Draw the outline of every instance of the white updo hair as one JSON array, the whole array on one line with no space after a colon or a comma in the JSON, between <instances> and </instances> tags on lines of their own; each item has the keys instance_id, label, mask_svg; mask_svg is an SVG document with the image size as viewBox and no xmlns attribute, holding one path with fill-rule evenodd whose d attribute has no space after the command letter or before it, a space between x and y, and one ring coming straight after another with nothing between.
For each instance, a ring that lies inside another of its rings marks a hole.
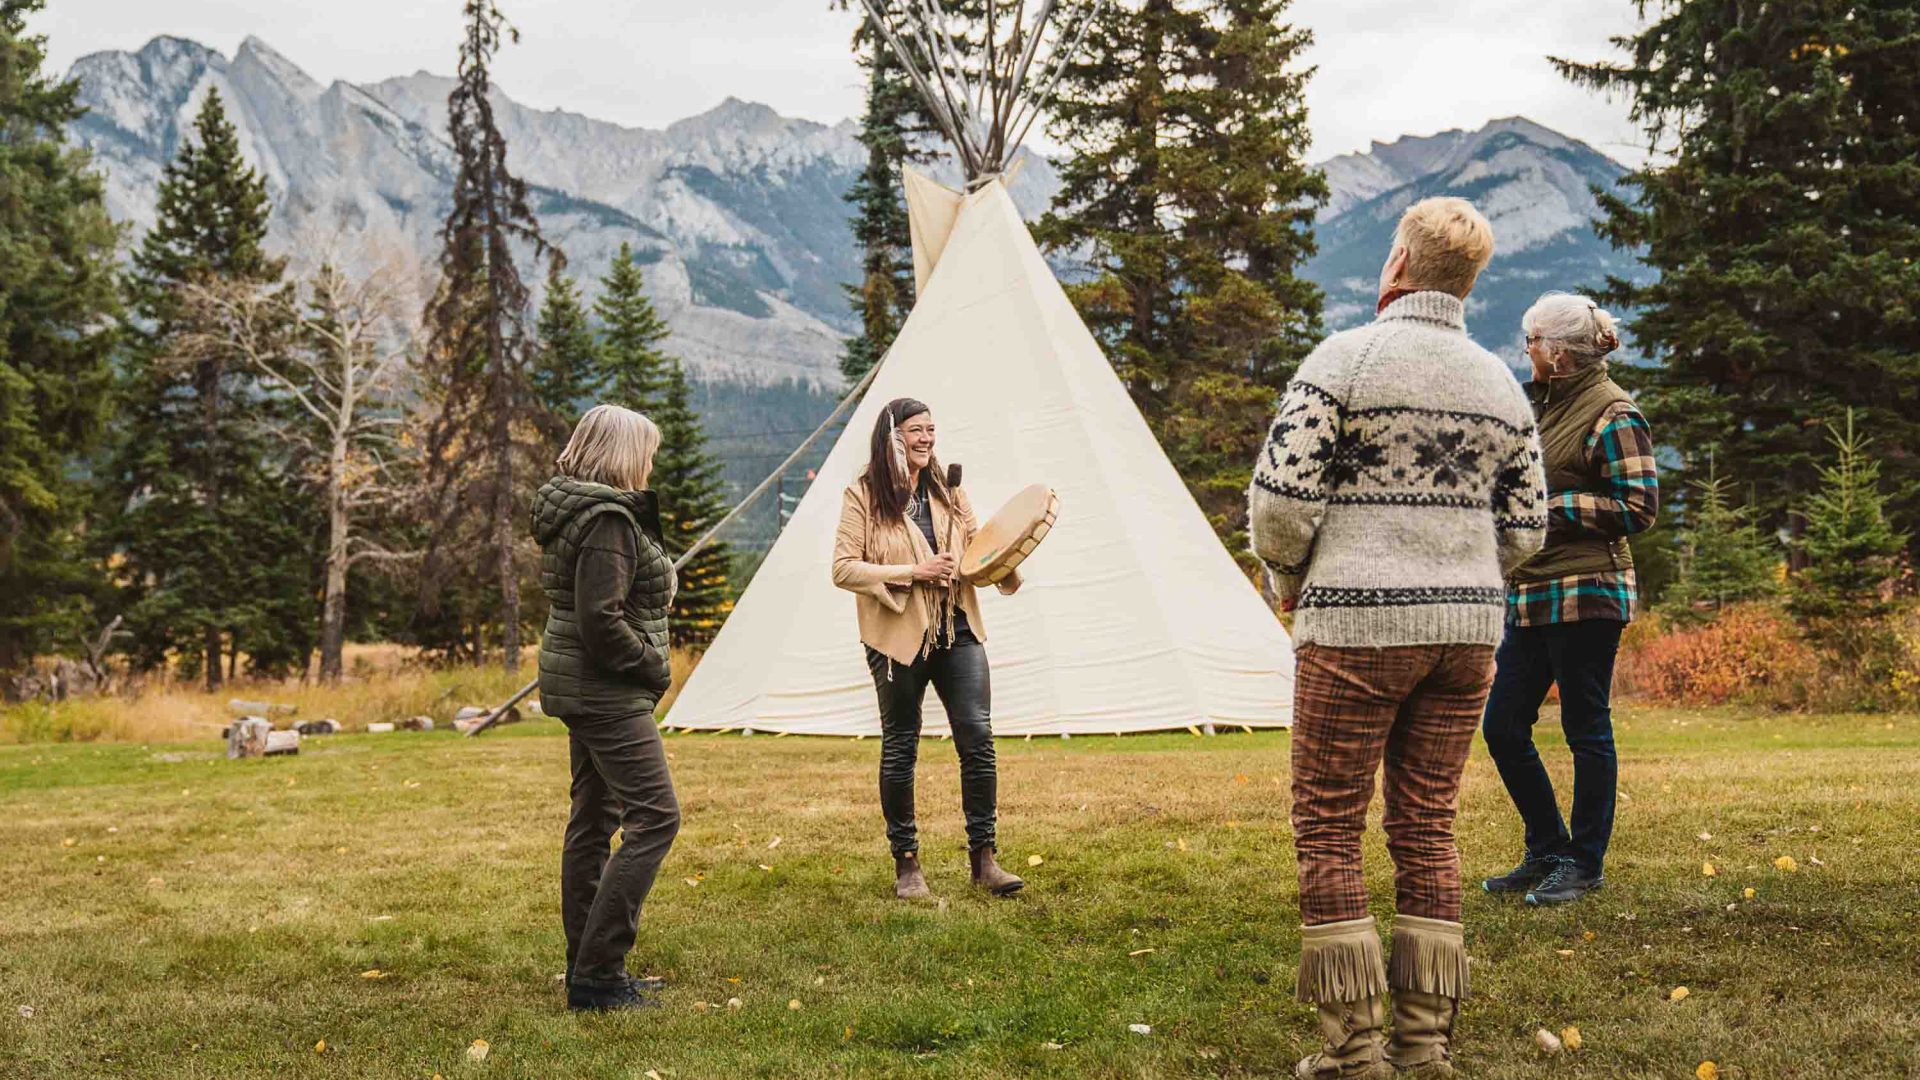
<instances>
[{"instance_id":1,"label":"white updo hair","mask_svg":"<svg viewBox=\"0 0 1920 1080\"><path fill-rule=\"evenodd\" d=\"M1553 349L1561 351L1578 367L1586 367L1601 361L1620 345L1613 317L1590 299L1566 292L1550 292L1541 296L1523 315L1522 329L1529 338L1537 337Z\"/></svg>"}]
</instances>

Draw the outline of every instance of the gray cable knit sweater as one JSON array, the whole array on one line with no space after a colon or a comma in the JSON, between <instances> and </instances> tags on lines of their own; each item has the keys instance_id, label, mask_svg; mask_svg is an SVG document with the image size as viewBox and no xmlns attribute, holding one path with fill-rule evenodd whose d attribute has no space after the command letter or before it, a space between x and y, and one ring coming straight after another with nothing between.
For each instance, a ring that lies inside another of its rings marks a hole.
<instances>
[{"instance_id":1,"label":"gray cable knit sweater","mask_svg":"<svg viewBox=\"0 0 1920 1080\"><path fill-rule=\"evenodd\" d=\"M1373 323L1331 336L1314 350L1289 385L1258 462L1248 494L1252 545L1283 599L1296 599L1295 641L1345 647L1500 642L1505 612L1504 576L1541 546L1546 528L1544 479L1534 416L1522 389L1503 363L1466 336L1462 301L1446 293L1423 290L1393 301Z\"/></svg>"}]
</instances>

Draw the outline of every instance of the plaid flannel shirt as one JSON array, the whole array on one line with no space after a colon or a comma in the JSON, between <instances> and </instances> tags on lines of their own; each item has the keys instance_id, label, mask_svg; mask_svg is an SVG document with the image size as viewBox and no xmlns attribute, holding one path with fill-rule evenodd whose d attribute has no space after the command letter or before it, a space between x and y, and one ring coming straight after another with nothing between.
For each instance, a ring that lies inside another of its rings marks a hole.
<instances>
[{"instance_id":1,"label":"plaid flannel shirt","mask_svg":"<svg viewBox=\"0 0 1920 1080\"><path fill-rule=\"evenodd\" d=\"M1554 492L1548 495L1549 547L1557 537L1596 535L1612 539L1634 535L1648 529L1657 517L1659 494L1652 436L1644 416L1630 403L1621 402L1604 411L1585 441L1592 484L1591 489ZM1637 581L1632 568L1509 586L1508 625L1526 627L1587 620L1631 620L1637 603Z\"/></svg>"}]
</instances>

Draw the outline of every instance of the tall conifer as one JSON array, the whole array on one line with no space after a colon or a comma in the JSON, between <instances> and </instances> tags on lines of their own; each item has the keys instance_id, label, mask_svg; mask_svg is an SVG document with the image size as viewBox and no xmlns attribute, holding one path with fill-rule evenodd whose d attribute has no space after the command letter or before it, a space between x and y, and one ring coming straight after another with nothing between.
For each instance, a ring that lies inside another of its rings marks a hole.
<instances>
[{"instance_id":1,"label":"tall conifer","mask_svg":"<svg viewBox=\"0 0 1920 1080\"><path fill-rule=\"evenodd\" d=\"M1308 140L1303 90L1311 72L1298 62L1312 35L1284 22L1287 0L1149 0L1099 6L1082 53L1070 63L1052 106L1054 135L1071 151L1052 210L1036 231L1056 253L1088 255L1090 275L1068 287L1070 294L1186 483L1231 551L1245 552L1244 491L1273 400L1321 332L1321 293L1297 271L1314 249L1311 228L1315 210L1328 196L1324 177L1303 162Z\"/></svg>"},{"instance_id":2,"label":"tall conifer","mask_svg":"<svg viewBox=\"0 0 1920 1080\"><path fill-rule=\"evenodd\" d=\"M116 451L108 473L108 540L129 602L127 614L138 662L153 666L172 651L215 688L243 650L264 670L303 666L313 640L316 557L312 512L258 414L277 407L256 373L236 352L213 344L220 334L186 298L188 287L270 286L280 281L285 261L265 251L270 206L262 177L246 164L219 95L210 90L197 116L193 135L168 166L159 184L157 220L134 255L127 288L133 311Z\"/></svg>"},{"instance_id":3,"label":"tall conifer","mask_svg":"<svg viewBox=\"0 0 1920 1080\"><path fill-rule=\"evenodd\" d=\"M1826 451L1821 420L1853 408L1882 451L1892 519L1902 529L1920 525L1920 261L1920 8L1908 0L1870 0L1841 4L1771 4L1646 0L1641 31L1616 42L1627 54L1621 62L1558 62L1563 73L1579 83L1626 96L1654 154L1647 166L1629 175L1630 197L1601 196L1600 233L1621 247L1640 249L1658 275L1643 284L1614 279L1603 295L1633 313L1632 336L1657 364L1640 381L1638 398L1660 436L1697 464L1711 445L1741 466L1757 491L1763 524L1777 526L1820 485L1819 463Z\"/></svg>"},{"instance_id":4,"label":"tall conifer","mask_svg":"<svg viewBox=\"0 0 1920 1080\"><path fill-rule=\"evenodd\" d=\"M420 631L425 643L478 661L495 634L508 671L518 668L522 626L521 579L533 572L533 550L524 519L528 497L550 464L540 432L551 424L532 385L533 345L526 325L530 299L515 259L516 247L559 261L559 253L547 244L527 200L527 186L507 168L507 146L493 115L489 65L502 44L518 37L493 0L465 0L457 79L448 99L449 134L455 161L453 207L442 229L442 283L426 314L433 414L425 440L431 529L424 566Z\"/></svg>"},{"instance_id":5,"label":"tall conifer","mask_svg":"<svg viewBox=\"0 0 1920 1080\"><path fill-rule=\"evenodd\" d=\"M676 559L728 512L718 460L708 451L704 429L691 406L686 375L678 358L669 358L661 399L651 416L661 429L662 443L656 458L651 486L658 493L668 555ZM669 627L674 644L703 650L713 639L732 606L728 577L732 557L726 544L715 542L701 549L681 569Z\"/></svg>"},{"instance_id":6,"label":"tall conifer","mask_svg":"<svg viewBox=\"0 0 1920 1080\"><path fill-rule=\"evenodd\" d=\"M63 145L63 130L85 112L76 102L78 83L44 76L45 40L26 31L26 17L42 8L45 0L0 0L0 348L0 677L14 672L35 654L70 645L85 621L85 597L96 585L78 534L87 496L71 466L97 444L108 402L118 300L113 265L115 233L104 208L104 186L85 152Z\"/></svg>"},{"instance_id":7,"label":"tall conifer","mask_svg":"<svg viewBox=\"0 0 1920 1080\"><path fill-rule=\"evenodd\" d=\"M611 264L594 307L601 323L601 363L608 401L649 415L658 407L667 383L667 359L659 346L670 333L643 291L643 276L628 244L624 242Z\"/></svg>"},{"instance_id":8,"label":"tall conifer","mask_svg":"<svg viewBox=\"0 0 1920 1080\"><path fill-rule=\"evenodd\" d=\"M536 328L538 350L531 376L532 389L542 408L556 450L563 445L575 423L602 391L606 382L595 337L584 310L575 281L556 266L550 272Z\"/></svg>"}]
</instances>

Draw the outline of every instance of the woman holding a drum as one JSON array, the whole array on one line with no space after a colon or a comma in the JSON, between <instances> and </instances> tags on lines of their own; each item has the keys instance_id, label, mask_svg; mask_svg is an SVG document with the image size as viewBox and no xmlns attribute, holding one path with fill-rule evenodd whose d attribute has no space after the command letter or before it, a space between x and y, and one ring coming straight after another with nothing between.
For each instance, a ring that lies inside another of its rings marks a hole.
<instances>
[{"instance_id":1,"label":"woman holding a drum","mask_svg":"<svg viewBox=\"0 0 1920 1080\"><path fill-rule=\"evenodd\" d=\"M845 491L833 558L833 583L855 594L860 633L877 691L883 733L879 777L880 799L896 870L896 896L907 900L931 896L920 866L914 804L914 776L925 691L930 684L947 710L960 763L962 800L974 883L995 895L1011 895L1025 883L995 862L997 778L990 710L990 681L984 630L974 586L960 576L960 557L979 527L957 470L943 471L934 454L936 427L927 404L905 397L886 404L872 432L869 464ZM1017 571L999 580L997 587L1009 595L1021 585Z\"/></svg>"}]
</instances>

